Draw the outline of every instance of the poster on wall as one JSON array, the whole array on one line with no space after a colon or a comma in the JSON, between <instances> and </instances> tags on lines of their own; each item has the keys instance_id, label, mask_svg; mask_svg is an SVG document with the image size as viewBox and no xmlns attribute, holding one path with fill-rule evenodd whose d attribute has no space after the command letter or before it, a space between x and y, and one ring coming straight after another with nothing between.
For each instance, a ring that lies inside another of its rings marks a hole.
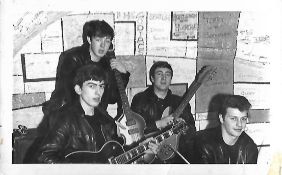
<instances>
[{"instance_id":1,"label":"poster on wall","mask_svg":"<svg viewBox=\"0 0 282 175\"><path fill-rule=\"evenodd\" d=\"M185 55L186 50L190 50L190 46L192 46L191 50L195 51L197 47L195 42L191 42L195 44L193 45L188 45L186 41L171 41L170 35L171 31L171 13L167 12L165 13L148 13L147 36L147 55L169 56L171 56L184 57Z\"/></svg>"},{"instance_id":2,"label":"poster on wall","mask_svg":"<svg viewBox=\"0 0 282 175\"><path fill-rule=\"evenodd\" d=\"M201 48L214 48L229 49L236 48L236 43L237 29L239 16L239 12L199 12L199 26L200 26L198 30L198 47Z\"/></svg>"},{"instance_id":3,"label":"poster on wall","mask_svg":"<svg viewBox=\"0 0 282 175\"><path fill-rule=\"evenodd\" d=\"M261 84L240 83L235 83L237 84L234 84L234 94L237 95L241 95L246 97L250 102L252 106L252 109L270 109L271 99L271 93L270 88L271 88L269 83Z\"/></svg>"},{"instance_id":4,"label":"poster on wall","mask_svg":"<svg viewBox=\"0 0 282 175\"><path fill-rule=\"evenodd\" d=\"M270 57L272 53L270 45L271 37L270 38L273 29L270 27L271 17L269 13L255 12L241 12L240 15L240 21L238 27L237 44L237 48L236 57L247 60L251 61L264 62L270 62Z\"/></svg>"},{"instance_id":5,"label":"poster on wall","mask_svg":"<svg viewBox=\"0 0 282 175\"><path fill-rule=\"evenodd\" d=\"M172 23L171 28L171 40L183 40L190 41L197 40L198 19L198 12L172 12L171 15L172 20L171 18Z\"/></svg>"},{"instance_id":6,"label":"poster on wall","mask_svg":"<svg viewBox=\"0 0 282 175\"><path fill-rule=\"evenodd\" d=\"M116 22L115 25L115 34L116 32L115 41L115 54L118 55L134 55L135 49L135 26L136 26L134 22Z\"/></svg>"},{"instance_id":7,"label":"poster on wall","mask_svg":"<svg viewBox=\"0 0 282 175\"><path fill-rule=\"evenodd\" d=\"M127 11L123 11L121 12L115 12L115 31L117 28L117 22L128 23L128 22L133 23L134 23L135 29L135 51L135 55L144 55L146 54L147 44L147 13L145 12L139 12L131 11L125 12ZM117 46L118 45L114 46L117 47Z\"/></svg>"}]
</instances>

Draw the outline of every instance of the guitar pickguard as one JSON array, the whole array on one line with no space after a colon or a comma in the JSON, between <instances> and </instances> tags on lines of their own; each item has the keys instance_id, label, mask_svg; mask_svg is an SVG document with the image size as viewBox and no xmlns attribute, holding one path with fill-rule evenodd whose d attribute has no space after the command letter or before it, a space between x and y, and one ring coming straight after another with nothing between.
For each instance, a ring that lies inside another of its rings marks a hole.
<instances>
[{"instance_id":1,"label":"guitar pickguard","mask_svg":"<svg viewBox=\"0 0 282 175\"><path fill-rule=\"evenodd\" d=\"M174 150L176 150L178 149L178 145L180 134L176 134L171 136L160 143L160 149L158 153L157 154L158 158L163 161L167 160L173 157L174 155ZM168 117L171 112L172 108L169 106L163 111L162 118Z\"/></svg>"},{"instance_id":2,"label":"guitar pickguard","mask_svg":"<svg viewBox=\"0 0 282 175\"><path fill-rule=\"evenodd\" d=\"M177 150L178 148L178 143L180 135L181 134L176 134L178 135L173 135L171 136L167 139L162 142L161 141L160 150L157 154L158 158L164 161L165 160L167 160L173 157L174 155L174 150Z\"/></svg>"},{"instance_id":3,"label":"guitar pickguard","mask_svg":"<svg viewBox=\"0 0 282 175\"><path fill-rule=\"evenodd\" d=\"M132 112L129 112L130 116L123 116L120 122L125 128L123 128L119 127L120 131L120 133L124 139L124 145L130 145L135 142L137 142L144 137L144 133L145 123L144 119L142 117L136 113Z\"/></svg>"}]
</instances>

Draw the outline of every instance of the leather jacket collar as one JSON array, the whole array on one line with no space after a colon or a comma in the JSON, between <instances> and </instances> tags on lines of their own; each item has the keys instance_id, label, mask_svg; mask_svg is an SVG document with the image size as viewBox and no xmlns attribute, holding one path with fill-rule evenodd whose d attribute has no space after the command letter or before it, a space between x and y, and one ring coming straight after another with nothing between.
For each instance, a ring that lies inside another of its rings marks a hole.
<instances>
[{"instance_id":1,"label":"leather jacket collar","mask_svg":"<svg viewBox=\"0 0 282 175\"><path fill-rule=\"evenodd\" d=\"M76 100L72 105L73 105L73 108L72 108L75 115L78 116L84 117L85 115L85 113L79 101L80 100ZM94 114L97 119L102 124L107 124L112 123L112 121L106 117L105 117L103 113L101 113L98 109L94 108Z\"/></svg>"},{"instance_id":2,"label":"leather jacket collar","mask_svg":"<svg viewBox=\"0 0 282 175\"><path fill-rule=\"evenodd\" d=\"M160 99L154 92L153 85L149 86L146 90L145 89L146 93L148 93L148 97L152 100L154 100L152 101ZM171 90L169 89L166 96L163 100L168 101L169 101L172 94Z\"/></svg>"},{"instance_id":3,"label":"leather jacket collar","mask_svg":"<svg viewBox=\"0 0 282 175\"><path fill-rule=\"evenodd\" d=\"M195 163L209 163L226 164L230 163L234 164L255 163L257 162L258 151L256 145L250 137L244 132L240 135L237 141L234 145L230 146L225 143L222 137L221 130L221 126L197 132L199 135L195 138L196 143L194 148L195 148L194 152L195 156Z\"/></svg>"}]
</instances>

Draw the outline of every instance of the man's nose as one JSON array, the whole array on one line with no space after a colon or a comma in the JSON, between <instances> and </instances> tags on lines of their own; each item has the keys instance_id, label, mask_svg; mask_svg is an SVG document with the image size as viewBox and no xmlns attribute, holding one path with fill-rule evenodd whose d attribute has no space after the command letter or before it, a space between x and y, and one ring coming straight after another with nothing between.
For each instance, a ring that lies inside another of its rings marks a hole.
<instances>
[{"instance_id":1,"label":"man's nose","mask_svg":"<svg viewBox=\"0 0 282 175\"><path fill-rule=\"evenodd\" d=\"M162 80L166 80L166 76L162 74L161 77Z\"/></svg>"},{"instance_id":2,"label":"man's nose","mask_svg":"<svg viewBox=\"0 0 282 175\"><path fill-rule=\"evenodd\" d=\"M242 125L242 121L241 120L237 120L237 124L236 122L237 126L241 127Z\"/></svg>"},{"instance_id":3,"label":"man's nose","mask_svg":"<svg viewBox=\"0 0 282 175\"><path fill-rule=\"evenodd\" d=\"M97 85L96 91L95 91L97 95L100 95L101 96L103 92L103 88L98 86Z\"/></svg>"},{"instance_id":4,"label":"man's nose","mask_svg":"<svg viewBox=\"0 0 282 175\"><path fill-rule=\"evenodd\" d=\"M105 40L103 39L100 45L102 47L106 46L105 45Z\"/></svg>"}]
</instances>

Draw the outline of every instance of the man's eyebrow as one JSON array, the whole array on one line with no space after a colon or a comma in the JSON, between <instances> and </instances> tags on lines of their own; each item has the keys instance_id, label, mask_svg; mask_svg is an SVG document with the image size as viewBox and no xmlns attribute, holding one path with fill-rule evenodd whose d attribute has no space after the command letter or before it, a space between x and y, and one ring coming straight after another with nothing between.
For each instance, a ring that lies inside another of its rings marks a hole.
<instances>
[{"instance_id":1,"label":"man's eyebrow","mask_svg":"<svg viewBox=\"0 0 282 175\"><path fill-rule=\"evenodd\" d=\"M244 118L248 118L247 114L246 116L244 116L240 117L235 115L230 115L230 117L242 118L246 117Z\"/></svg>"},{"instance_id":2,"label":"man's eyebrow","mask_svg":"<svg viewBox=\"0 0 282 175\"><path fill-rule=\"evenodd\" d=\"M88 82L87 84L102 85L106 84L104 82L100 83Z\"/></svg>"}]
</instances>

